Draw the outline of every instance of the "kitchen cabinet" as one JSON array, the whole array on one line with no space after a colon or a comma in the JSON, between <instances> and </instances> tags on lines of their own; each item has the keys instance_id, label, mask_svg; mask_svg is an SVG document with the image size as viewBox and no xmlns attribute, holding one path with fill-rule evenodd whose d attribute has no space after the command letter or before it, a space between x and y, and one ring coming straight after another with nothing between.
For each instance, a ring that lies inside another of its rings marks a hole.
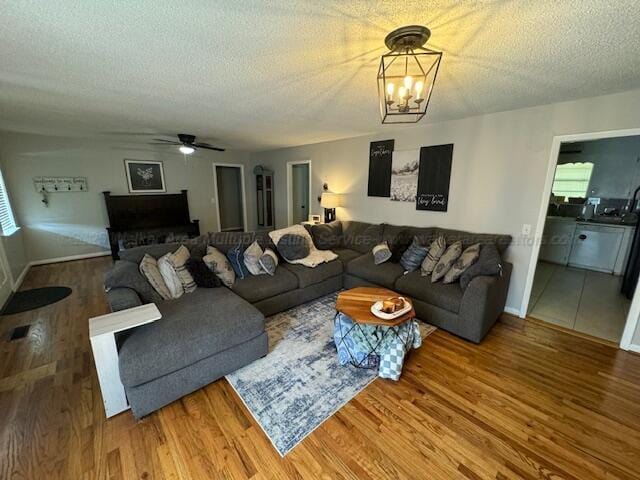
<instances>
[{"instance_id":1,"label":"kitchen cabinet","mask_svg":"<svg viewBox=\"0 0 640 480\"><path fill-rule=\"evenodd\" d=\"M576 228L576 222L574 218L560 217L547 217L541 246L539 256L540 260L563 265L568 264L573 242L574 233Z\"/></svg>"},{"instance_id":2,"label":"kitchen cabinet","mask_svg":"<svg viewBox=\"0 0 640 480\"><path fill-rule=\"evenodd\" d=\"M567 265L619 275L623 274L629 255L635 226L601 224L593 222L577 221L573 218L565 217L550 216L546 219L544 232L539 255L539 260L563 265Z\"/></svg>"},{"instance_id":3,"label":"kitchen cabinet","mask_svg":"<svg viewBox=\"0 0 640 480\"><path fill-rule=\"evenodd\" d=\"M619 227L578 223L576 227L569 259L569 265L613 274L621 245L624 229Z\"/></svg>"}]
</instances>

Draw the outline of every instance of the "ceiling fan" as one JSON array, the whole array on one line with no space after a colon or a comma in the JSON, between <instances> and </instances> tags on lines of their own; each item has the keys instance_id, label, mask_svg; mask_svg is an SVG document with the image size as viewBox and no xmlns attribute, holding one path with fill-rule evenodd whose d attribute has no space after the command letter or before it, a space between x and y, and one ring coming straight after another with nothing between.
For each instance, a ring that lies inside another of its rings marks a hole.
<instances>
[{"instance_id":1,"label":"ceiling fan","mask_svg":"<svg viewBox=\"0 0 640 480\"><path fill-rule=\"evenodd\" d=\"M151 145L178 145L181 153L188 155L193 154L198 149L206 149L224 152L224 148L217 147L206 143L195 142L196 137L194 135L186 134L178 134L177 136L179 141L154 138L154 141L149 143Z\"/></svg>"}]
</instances>

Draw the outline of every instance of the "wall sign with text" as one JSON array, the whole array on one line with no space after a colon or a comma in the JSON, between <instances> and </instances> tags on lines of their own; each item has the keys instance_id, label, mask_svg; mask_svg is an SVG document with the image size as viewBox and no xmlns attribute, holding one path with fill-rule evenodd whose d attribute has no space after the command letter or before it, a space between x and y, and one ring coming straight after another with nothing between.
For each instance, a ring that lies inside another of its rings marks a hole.
<instances>
[{"instance_id":1,"label":"wall sign with text","mask_svg":"<svg viewBox=\"0 0 640 480\"><path fill-rule=\"evenodd\" d=\"M385 197L390 197L392 164L392 156L394 148L394 139L390 140L370 142L369 174L368 181L368 196Z\"/></svg>"},{"instance_id":2,"label":"wall sign with text","mask_svg":"<svg viewBox=\"0 0 640 480\"><path fill-rule=\"evenodd\" d=\"M448 208L450 180L452 164L453 144L447 144L435 146L422 147L420 151L420 160L416 201L416 210L421 210L446 212Z\"/></svg>"}]
</instances>

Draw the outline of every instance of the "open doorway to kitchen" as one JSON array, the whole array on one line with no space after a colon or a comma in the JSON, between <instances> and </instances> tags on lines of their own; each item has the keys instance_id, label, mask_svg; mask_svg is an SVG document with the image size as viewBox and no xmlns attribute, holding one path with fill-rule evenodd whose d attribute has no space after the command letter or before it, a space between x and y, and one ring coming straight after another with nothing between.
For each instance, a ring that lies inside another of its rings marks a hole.
<instances>
[{"instance_id":1,"label":"open doorway to kitchen","mask_svg":"<svg viewBox=\"0 0 640 480\"><path fill-rule=\"evenodd\" d=\"M243 165L214 163L213 168L215 201L219 230L222 232L241 232L246 230L247 218L246 219L244 169Z\"/></svg>"},{"instance_id":2,"label":"open doorway to kitchen","mask_svg":"<svg viewBox=\"0 0 640 480\"><path fill-rule=\"evenodd\" d=\"M526 313L528 317L612 343L621 344L626 327L635 326L637 315L630 312L640 269L640 240L637 227L640 204L640 135L626 135L616 136L614 131L610 137L591 138L580 136L564 138L555 145L556 160L549 195L545 207L542 238L530 286L530 294Z\"/></svg>"}]
</instances>

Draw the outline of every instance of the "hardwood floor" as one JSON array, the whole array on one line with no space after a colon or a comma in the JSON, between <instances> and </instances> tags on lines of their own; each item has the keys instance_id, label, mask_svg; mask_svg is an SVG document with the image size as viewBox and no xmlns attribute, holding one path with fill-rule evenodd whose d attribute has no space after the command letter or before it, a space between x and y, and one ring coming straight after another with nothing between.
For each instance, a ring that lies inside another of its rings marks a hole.
<instances>
[{"instance_id":1,"label":"hardwood floor","mask_svg":"<svg viewBox=\"0 0 640 480\"><path fill-rule=\"evenodd\" d=\"M126 412L106 421L88 340L87 318L108 312L101 283L110 259L102 258L32 268L22 288L50 285L69 285L75 290L70 297L54 305L23 314L0 317L0 479L60 479L299 478L421 478L440 479L463 478L548 478L593 479L640 478L640 357L505 315L479 347L439 330L430 336L423 346L411 356L399 383L378 379L282 459L227 382L223 379L137 422ZM31 324L29 337L9 343L8 335L15 326Z\"/></svg>"}]
</instances>

